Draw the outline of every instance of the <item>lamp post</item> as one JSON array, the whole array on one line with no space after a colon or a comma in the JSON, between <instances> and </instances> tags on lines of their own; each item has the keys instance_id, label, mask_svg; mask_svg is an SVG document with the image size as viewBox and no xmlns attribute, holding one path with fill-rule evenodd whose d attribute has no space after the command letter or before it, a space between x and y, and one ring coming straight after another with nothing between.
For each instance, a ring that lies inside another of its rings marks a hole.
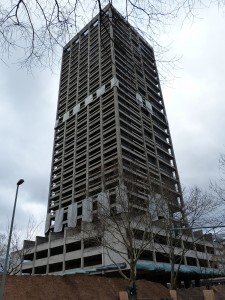
<instances>
[{"instance_id":1,"label":"lamp post","mask_svg":"<svg viewBox=\"0 0 225 300\"><path fill-rule=\"evenodd\" d=\"M11 221L10 230L8 241L6 256L4 266L1 283L0 292L0 300L4 299L3 298L3 295L5 283L7 271L8 262L10 249L11 240L13 227L15 212L16 208L17 198L19 187L24 181L23 179L20 179L17 183L16 193L15 198L13 210L12 217Z\"/></svg>"}]
</instances>

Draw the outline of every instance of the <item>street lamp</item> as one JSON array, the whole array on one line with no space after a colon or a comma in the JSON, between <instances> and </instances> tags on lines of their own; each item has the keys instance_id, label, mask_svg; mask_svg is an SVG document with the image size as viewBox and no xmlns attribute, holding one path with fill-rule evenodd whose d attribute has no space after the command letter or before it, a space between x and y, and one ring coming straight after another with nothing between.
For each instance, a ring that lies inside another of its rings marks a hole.
<instances>
[{"instance_id":1,"label":"street lamp","mask_svg":"<svg viewBox=\"0 0 225 300\"><path fill-rule=\"evenodd\" d=\"M3 298L3 295L5 283L7 270L9 256L11 240L13 227L15 213L17 200L18 191L19 187L24 181L25 180L21 179L17 182L17 185L15 199L14 204L12 217L11 221L10 230L8 241L6 256L4 266L2 277L1 285L0 290L0 300L4 299Z\"/></svg>"}]
</instances>

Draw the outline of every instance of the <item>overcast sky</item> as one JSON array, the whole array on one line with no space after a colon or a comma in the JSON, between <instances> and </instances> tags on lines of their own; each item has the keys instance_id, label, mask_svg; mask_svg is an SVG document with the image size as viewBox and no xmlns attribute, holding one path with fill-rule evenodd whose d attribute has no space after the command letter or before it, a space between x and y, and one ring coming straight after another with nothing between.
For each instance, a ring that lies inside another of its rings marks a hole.
<instances>
[{"instance_id":1,"label":"overcast sky","mask_svg":"<svg viewBox=\"0 0 225 300\"><path fill-rule=\"evenodd\" d=\"M170 85L163 88L164 98L179 172L182 184L186 186L196 184L203 188L207 188L210 179L215 181L218 176L218 158L220 153L224 152L225 146L224 130L225 126L225 98L225 17L217 9L204 9L192 25L187 21L182 27L177 25L169 28L169 34L165 34L162 38L169 41L173 40L171 47L171 53L181 57L178 70L174 71L176 78ZM4 229L11 217L17 182L20 178L24 178L25 182L20 188L15 221L18 228L23 228L27 223L29 215L34 215L38 220L45 219L47 203L54 129L59 77L59 72L55 75L48 71L35 70L33 76L20 69L15 65L11 64L7 66L0 64L0 135L1 139L0 154L0 230Z\"/></svg>"}]
</instances>

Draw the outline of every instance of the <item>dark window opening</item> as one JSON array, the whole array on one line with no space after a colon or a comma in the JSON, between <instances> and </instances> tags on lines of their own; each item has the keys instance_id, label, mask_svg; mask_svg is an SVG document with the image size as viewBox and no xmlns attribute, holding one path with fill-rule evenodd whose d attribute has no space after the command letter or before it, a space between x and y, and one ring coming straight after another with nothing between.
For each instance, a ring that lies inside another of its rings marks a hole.
<instances>
[{"instance_id":1,"label":"dark window opening","mask_svg":"<svg viewBox=\"0 0 225 300\"><path fill-rule=\"evenodd\" d=\"M164 236L158 234L155 234L154 237L154 241L157 243L167 245L167 238L168 237Z\"/></svg>"},{"instance_id":2,"label":"dark window opening","mask_svg":"<svg viewBox=\"0 0 225 300\"><path fill-rule=\"evenodd\" d=\"M172 245L175 247L181 248L183 246L181 244L181 240L179 239L172 239ZM176 235L176 232L175 233Z\"/></svg>"},{"instance_id":3,"label":"dark window opening","mask_svg":"<svg viewBox=\"0 0 225 300\"><path fill-rule=\"evenodd\" d=\"M188 257L186 257L187 263L188 265L195 266L197 265L196 260L196 258Z\"/></svg>"},{"instance_id":4,"label":"dark window opening","mask_svg":"<svg viewBox=\"0 0 225 300\"><path fill-rule=\"evenodd\" d=\"M50 249L50 255L52 256L56 255L63 254L63 246L58 246L60 247L55 247Z\"/></svg>"},{"instance_id":5,"label":"dark window opening","mask_svg":"<svg viewBox=\"0 0 225 300\"><path fill-rule=\"evenodd\" d=\"M170 262L169 255L165 253L163 253L157 252L156 254L156 258L157 262L161 262L168 263Z\"/></svg>"},{"instance_id":6,"label":"dark window opening","mask_svg":"<svg viewBox=\"0 0 225 300\"><path fill-rule=\"evenodd\" d=\"M212 254L216 254L214 252L214 248L210 247L207 246L206 248L208 253Z\"/></svg>"},{"instance_id":7,"label":"dark window opening","mask_svg":"<svg viewBox=\"0 0 225 300\"><path fill-rule=\"evenodd\" d=\"M183 264L184 262L184 261L183 257L176 255L174 255L174 260L175 264L181 264L179 263Z\"/></svg>"},{"instance_id":8,"label":"dark window opening","mask_svg":"<svg viewBox=\"0 0 225 300\"><path fill-rule=\"evenodd\" d=\"M22 272L23 275L27 274L28 276L28 274L31 275L32 273L32 268L28 268L30 269L23 269Z\"/></svg>"},{"instance_id":9,"label":"dark window opening","mask_svg":"<svg viewBox=\"0 0 225 300\"><path fill-rule=\"evenodd\" d=\"M44 251L40 251L36 253L36 259L40 259L45 258L48 256L48 250L42 250Z\"/></svg>"},{"instance_id":10,"label":"dark window opening","mask_svg":"<svg viewBox=\"0 0 225 300\"><path fill-rule=\"evenodd\" d=\"M140 256L140 259L152 261L153 259L153 252L152 251L144 250Z\"/></svg>"},{"instance_id":11,"label":"dark window opening","mask_svg":"<svg viewBox=\"0 0 225 300\"><path fill-rule=\"evenodd\" d=\"M193 242L185 241L183 241L184 245L184 247L185 249L194 250L194 246Z\"/></svg>"},{"instance_id":12,"label":"dark window opening","mask_svg":"<svg viewBox=\"0 0 225 300\"><path fill-rule=\"evenodd\" d=\"M66 245L66 252L70 252L80 250L81 248L81 241L76 241L78 242L71 243Z\"/></svg>"},{"instance_id":13,"label":"dark window opening","mask_svg":"<svg viewBox=\"0 0 225 300\"><path fill-rule=\"evenodd\" d=\"M82 214L82 206L80 207L78 207L77 212L77 216L83 215Z\"/></svg>"},{"instance_id":14,"label":"dark window opening","mask_svg":"<svg viewBox=\"0 0 225 300\"><path fill-rule=\"evenodd\" d=\"M62 263L56 263L54 264L50 264L49 266L49 270L50 274L52 272L57 272L62 271Z\"/></svg>"},{"instance_id":15,"label":"dark window opening","mask_svg":"<svg viewBox=\"0 0 225 300\"><path fill-rule=\"evenodd\" d=\"M41 266L39 267L35 267L35 269L34 273L37 274L46 274L46 266Z\"/></svg>"},{"instance_id":16,"label":"dark window opening","mask_svg":"<svg viewBox=\"0 0 225 300\"><path fill-rule=\"evenodd\" d=\"M100 254L96 255L95 255L87 257L84 258L84 267L98 265L102 264L102 255Z\"/></svg>"},{"instance_id":17,"label":"dark window opening","mask_svg":"<svg viewBox=\"0 0 225 300\"><path fill-rule=\"evenodd\" d=\"M78 268L81 268L81 259L73 259L75 260L70 260L65 262L65 268L66 270Z\"/></svg>"},{"instance_id":18,"label":"dark window opening","mask_svg":"<svg viewBox=\"0 0 225 300\"><path fill-rule=\"evenodd\" d=\"M200 252L205 252L205 250L204 245L199 244L195 244L196 246L196 250Z\"/></svg>"},{"instance_id":19,"label":"dark window opening","mask_svg":"<svg viewBox=\"0 0 225 300\"><path fill-rule=\"evenodd\" d=\"M27 260L32 261L34 257L34 253L26 253L28 254L24 254L24 260Z\"/></svg>"}]
</instances>

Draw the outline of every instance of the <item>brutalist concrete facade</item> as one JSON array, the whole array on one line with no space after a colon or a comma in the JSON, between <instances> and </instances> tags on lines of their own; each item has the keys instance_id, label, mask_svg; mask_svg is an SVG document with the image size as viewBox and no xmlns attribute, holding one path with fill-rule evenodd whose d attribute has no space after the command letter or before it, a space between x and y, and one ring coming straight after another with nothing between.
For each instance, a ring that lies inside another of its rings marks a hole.
<instances>
[{"instance_id":1,"label":"brutalist concrete facade","mask_svg":"<svg viewBox=\"0 0 225 300\"><path fill-rule=\"evenodd\" d=\"M113 7L108 6L101 15L96 16L90 23L65 46L63 52L56 122L46 224L45 237L37 237L35 242L25 242L24 262L21 273L39 274L66 273L72 270L86 270L91 267L100 267L112 264L101 252L101 245L92 244L82 236L80 229L81 223L91 222L97 212L97 197L102 192L110 191L110 204L115 203L116 193L116 187L124 184L125 173L134 171L140 181L135 182L136 198L142 198L142 182L147 182L154 193L160 195L166 186L170 193L170 209L174 212L180 212L183 204L180 185L168 123L153 50L151 46L128 24ZM196 249L192 240L188 240L180 246L191 249L183 260L185 265L211 267L214 253L211 243L206 240ZM149 252L149 260L156 262L169 262L167 258L156 248ZM165 236L158 236L155 240L155 244L159 243L168 244ZM92 211L91 220L85 211L84 201ZM197 260L196 250L199 254ZM74 211L74 202L76 206Z\"/></svg>"},{"instance_id":2,"label":"brutalist concrete facade","mask_svg":"<svg viewBox=\"0 0 225 300\"><path fill-rule=\"evenodd\" d=\"M65 225L67 224L66 208L73 202L81 203L84 198L92 197L95 204L95 199L100 192L114 188L119 184L123 184L123 172L131 162L138 170L140 176L144 181L149 180L155 192L160 193L163 183L170 183L174 194L174 206L180 207L181 201L180 185L168 123L157 71L153 50L140 35L113 10L109 9L102 16L98 16L89 24L64 48L56 122L53 156L48 207L50 218L49 228L53 228L54 214L50 214L61 208L65 208L63 220ZM117 175L114 166L121 165L121 176ZM82 213L79 209L78 214L81 220Z\"/></svg>"}]
</instances>

